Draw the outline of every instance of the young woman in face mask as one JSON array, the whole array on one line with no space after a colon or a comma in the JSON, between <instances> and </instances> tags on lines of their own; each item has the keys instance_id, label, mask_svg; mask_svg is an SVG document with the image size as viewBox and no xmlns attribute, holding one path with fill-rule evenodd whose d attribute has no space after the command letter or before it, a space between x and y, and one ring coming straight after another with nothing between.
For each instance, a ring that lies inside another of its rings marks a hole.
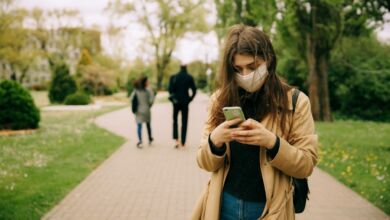
<instances>
[{"instance_id":1,"label":"young woman in face mask","mask_svg":"<svg viewBox=\"0 0 390 220\"><path fill-rule=\"evenodd\" d=\"M210 99L208 119L203 131L203 135L197 155L197 160L199 167L212 173L210 181L205 189L192 214L192 219L222 220L237 219L294 219L293 194L293 188L291 177L302 178L308 177L317 163L317 137L315 130L308 97L301 92L298 97L294 113L292 105L292 94L294 89L280 79L276 72L276 56L269 38L261 31L256 28L242 25L236 25L231 28L226 38L224 52L219 74L217 90ZM241 106L247 121L237 119L226 121L222 109L229 106Z\"/></svg>"}]
</instances>

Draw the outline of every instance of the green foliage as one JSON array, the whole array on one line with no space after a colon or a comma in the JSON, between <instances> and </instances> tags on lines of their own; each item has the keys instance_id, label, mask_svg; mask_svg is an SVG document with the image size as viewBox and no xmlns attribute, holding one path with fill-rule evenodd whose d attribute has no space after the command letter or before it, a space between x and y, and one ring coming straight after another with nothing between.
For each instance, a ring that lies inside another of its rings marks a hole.
<instances>
[{"instance_id":1,"label":"green foliage","mask_svg":"<svg viewBox=\"0 0 390 220\"><path fill-rule=\"evenodd\" d=\"M319 167L332 175L356 192L368 200L388 214L390 214L390 155L390 148L388 143L390 142L390 123L379 123L363 121L336 121L332 123L316 123L316 126L320 141L319 152Z\"/></svg>"},{"instance_id":2,"label":"green foliage","mask_svg":"<svg viewBox=\"0 0 390 220\"><path fill-rule=\"evenodd\" d=\"M308 89L307 80L306 81L308 72L305 60L304 60L297 56L294 50L291 50L291 48L287 49L285 45L279 39L274 42L274 48L277 55L278 62L277 69L277 73L285 79L290 85L297 86L300 90L305 92L307 94Z\"/></svg>"},{"instance_id":3,"label":"green foliage","mask_svg":"<svg viewBox=\"0 0 390 220\"><path fill-rule=\"evenodd\" d=\"M370 120L390 121L390 46L381 44L373 37L366 38L345 38L333 54L329 71L330 93L332 108L347 116Z\"/></svg>"},{"instance_id":4,"label":"green foliage","mask_svg":"<svg viewBox=\"0 0 390 220\"><path fill-rule=\"evenodd\" d=\"M15 81L6 80L0 83L0 129L24 129L37 128L39 124L40 118L40 113L28 91Z\"/></svg>"},{"instance_id":5,"label":"green foliage","mask_svg":"<svg viewBox=\"0 0 390 220\"><path fill-rule=\"evenodd\" d=\"M2 173L0 180L0 219L27 219L31 220L40 219L57 204L73 189L124 143L124 139L96 126L92 119L104 113L118 109L118 107L105 107L99 111L43 112L40 131L29 135L0 137L0 169Z\"/></svg>"},{"instance_id":6,"label":"green foliage","mask_svg":"<svg viewBox=\"0 0 390 220\"><path fill-rule=\"evenodd\" d=\"M201 89L205 89L207 86L207 75L204 73L200 74L195 78L195 81L197 88Z\"/></svg>"},{"instance_id":7,"label":"green foliage","mask_svg":"<svg viewBox=\"0 0 390 220\"><path fill-rule=\"evenodd\" d=\"M200 61L195 61L188 64L188 71L194 78L197 88L202 89L206 88L207 84L207 73L206 75L207 68L207 64L204 63Z\"/></svg>"},{"instance_id":8,"label":"green foliage","mask_svg":"<svg viewBox=\"0 0 390 220\"><path fill-rule=\"evenodd\" d=\"M375 3L368 1L338 0L325 0L321 1L313 0L304 0L300 1L290 0L286 0L283 13L281 17L277 22L277 31L278 51L287 56L283 58L281 68L284 73L290 76L288 80L310 89L310 96L312 103L312 109L314 120L331 120L331 113L329 107L329 100L332 102L328 95L328 78L329 80L328 71L331 54L340 39L344 36L366 36L370 34L379 23L383 22L383 15L390 9L387 7L382 7L383 1L375 1ZM302 75L306 75L307 81L310 85L305 85Z\"/></svg>"},{"instance_id":9,"label":"green foliage","mask_svg":"<svg viewBox=\"0 0 390 220\"><path fill-rule=\"evenodd\" d=\"M229 27L236 24L245 24L251 26L260 26L266 33L270 33L271 27L274 22L276 17L277 11L276 1L267 1L249 0L245 1L237 0L213 0L216 6L217 12L216 32L220 41L225 36Z\"/></svg>"},{"instance_id":10,"label":"green foliage","mask_svg":"<svg viewBox=\"0 0 390 220\"><path fill-rule=\"evenodd\" d=\"M138 21L147 31L147 39L145 40L153 49L154 54L157 80L157 88L161 89L163 86L164 77L171 73L166 70L171 60L173 51L175 50L177 42L188 32L206 32L209 28L206 19L206 11L204 5L204 1L194 3L193 1L189 0L172 1L164 0L159 0L152 2L142 1L138 4L125 3L124 1L119 0L108 5L108 8L113 14L121 16L128 15L135 15ZM156 23L162 28L155 29Z\"/></svg>"},{"instance_id":11,"label":"green foliage","mask_svg":"<svg viewBox=\"0 0 390 220\"><path fill-rule=\"evenodd\" d=\"M99 65L115 73L116 82L118 88L126 88L127 77L129 70L128 63L124 62L121 57L114 56L110 56L100 53L95 56L94 57L94 61ZM126 65L122 65L125 64L126 63Z\"/></svg>"},{"instance_id":12,"label":"green foliage","mask_svg":"<svg viewBox=\"0 0 390 220\"><path fill-rule=\"evenodd\" d=\"M30 47L25 47L28 42L29 30L23 27L23 22L27 15L27 11L23 9L18 9L13 6L14 1L0 1L0 59L3 64L9 64L10 69L12 74L13 73L19 72L17 79L21 83L26 77L27 71L33 62L37 54L37 49Z\"/></svg>"},{"instance_id":13,"label":"green foliage","mask_svg":"<svg viewBox=\"0 0 390 220\"><path fill-rule=\"evenodd\" d=\"M70 76L68 67L64 64L55 67L53 79L50 86L49 93L49 98L51 103L62 103L69 94L72 94L76 92L77 88L75 80Z\"/></svg>"},{"instance_id":14,"label":"green foliage","mask_svg":"<svg viewBox=\"0 0 390 220\"><path fill-rule=\"evenodd\" d=\"M88 65L92 64L93 61L91 56L87 49L83 48L85 49L82 49L81 57L79 61L78 65Z\"/></svg>"},{"instance_id":15,"label":"green foliage","mask_svg":"<svg viewBox=\"0 0 390 220\"><path fill-rule=\"evenodd\" d=\"M90 54L94 55L100 52L101 50L101 32L96 30L88 29L84 28L80 29L75 28L81 38L81 42L80 43L79 48L85 48Z\"/></svg>"},{"instance_id":16,"label":"green foliage","mask_svg":"<svg viewBox=\"0 0 390 220\"><path fill-rule=\"evenodd\" d=\"M89 94L98 95L112 95L116 87L115 73L99 65L95 64L93 65L83 66L81 69L81 76L82 78L80 84L82 90Z\"/></svg>"},{"instance_id":17,"label":"green foliage","mask_svg":"<svg viewBox=\"0 0 390 220\"><path fill-rule=\"evenodd\" d=\"M65 99L64 103L67 105L89 105L87 104L91 103L91 99L90 95L86 94L82 92L76 92L76 93L68 95Z\"/></svg>"},{"instance_id":18,"label":"green foliage","mask_svg":"<svg viewBox=\"0 0 390 220\"><path fill-rule=\"evenodd\" d=\"M134 83L136 79L134 78L129 78L126 84L127 97L129 97L133 91L134 89Z\"/></svg>"}]
</instances>

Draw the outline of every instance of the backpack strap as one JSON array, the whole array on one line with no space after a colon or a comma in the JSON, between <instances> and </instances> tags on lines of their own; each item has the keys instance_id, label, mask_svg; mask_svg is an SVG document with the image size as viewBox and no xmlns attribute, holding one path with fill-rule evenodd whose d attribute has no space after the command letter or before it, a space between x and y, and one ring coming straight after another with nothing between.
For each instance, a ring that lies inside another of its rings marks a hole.
<instances>
[{"instance_id":1,"label":"backpack strap","mask_svg":"<svg viewBox=\"0 0 390 220\"><path fill-rule=\"evenodd\" d=\"M294 89L292 97L293 115L295 112L296 106L298 98L300 91L298 89Z\"/></svg>"}]
</instances>

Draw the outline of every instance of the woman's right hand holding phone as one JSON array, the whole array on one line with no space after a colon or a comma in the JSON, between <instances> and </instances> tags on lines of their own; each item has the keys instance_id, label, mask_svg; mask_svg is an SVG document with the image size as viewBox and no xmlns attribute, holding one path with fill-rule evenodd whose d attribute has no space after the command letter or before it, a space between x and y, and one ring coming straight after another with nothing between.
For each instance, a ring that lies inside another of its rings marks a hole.
<instances>
[{"instance_id":1,"label":"woman's right hand holding phone","mask_svg":"<svg viewBox=\"0 0 390 220\"><path fill-rule=\"evenodd\" d=\"M239 124L239 123L243 121L239 118L237 118L232 120L226 121L222 123L213 130L210 135L210 138L213 144L217 147L222 147L224 143L229 142L233 140L232 137L231 132L236 131L243 130L243 129L239 127L237 128L231 128L231 126Z\"/></svg>"}]
</instances>

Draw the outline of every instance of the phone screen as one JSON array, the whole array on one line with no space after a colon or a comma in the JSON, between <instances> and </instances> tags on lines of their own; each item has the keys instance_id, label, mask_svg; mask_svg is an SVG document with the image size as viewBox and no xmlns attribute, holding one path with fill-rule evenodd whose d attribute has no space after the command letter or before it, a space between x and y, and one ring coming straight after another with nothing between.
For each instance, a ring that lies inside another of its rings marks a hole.
<instances>
[{"instance_id":1,"label":"phone screen","mask_svg":"<svg viewBox=\"0 0 390 220\"><path fill-rule=\"evenodd\" d=\"M236 106L232 106L234 107L225 107L223 108L223 112L225 116L226 120L232 120L236 118L241 118L242 121L245 121L245 117L243 112L241 108L242 107Z\"/></svg>"}]
</instances>

